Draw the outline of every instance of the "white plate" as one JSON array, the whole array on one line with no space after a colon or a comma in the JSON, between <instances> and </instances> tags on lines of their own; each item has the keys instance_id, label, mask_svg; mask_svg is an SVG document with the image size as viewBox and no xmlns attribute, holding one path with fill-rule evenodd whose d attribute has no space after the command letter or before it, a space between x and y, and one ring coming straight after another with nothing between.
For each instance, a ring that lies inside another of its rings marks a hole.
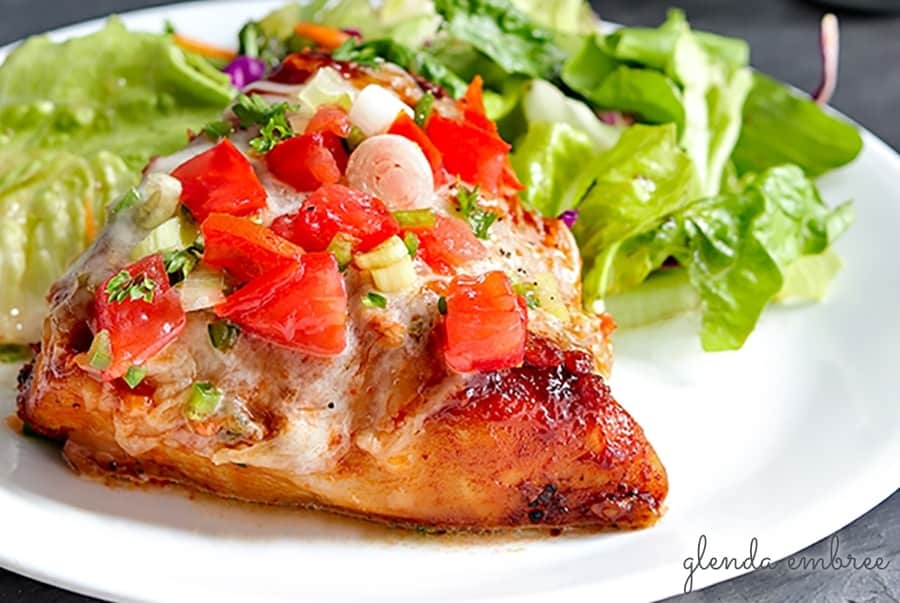
<instances>
[{"instance_id":1,"label":"white plate","mask_svg":"<svg viewBox=\"0 0 900 603\"><path fill-rule=\"evenodd\" d=\"M824 195L833 202L855 198L860 219L838 247L847 263L826 303L805 309L770 309L744 349L737 353L702 354L693 324L684 320L619 336L613 391L642 424L669 471L671 490L666 517L654 528L638 532L515 539L442 537L401 533L320 514L232 504L165 490L112 489L78 478L65 467L55 446L18 436L0 423L0 566L80 592L124 601L332 601L513 600L618 601L655 599L681 592L687 576L683 560L696 555L699 535L708 537L707 555L746 557L752 537L759 539L757 560L783 558L840 528L890 495L900 484L900 403L900 376L886 363L900 357L900 322L896 318L900 276L895 259L900 221L900 157L868 132L864 152L854 164L821 180ZM240 24L277 6L280 2L236 3L193 3L126 14L128 26L159 32L167 18L180 30L222 45L232 43ZM696 571L694 589L741 574L743 570ZM0 418L13 413L15 398L10 385L0 397ZM95 21L56 32L54 38L85 34L99 25Z\"/></svg>"}]
</instances>

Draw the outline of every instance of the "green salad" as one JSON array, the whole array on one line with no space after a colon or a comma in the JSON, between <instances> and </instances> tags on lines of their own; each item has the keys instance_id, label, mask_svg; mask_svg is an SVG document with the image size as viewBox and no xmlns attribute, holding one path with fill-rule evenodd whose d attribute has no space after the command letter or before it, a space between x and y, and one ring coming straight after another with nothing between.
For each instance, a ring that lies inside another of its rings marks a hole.
<instances>
[{"instance_id":1,"label":"green salad","mask_svg":"<svg viewBox=\"0 0 900 603\"><path fill-rule=\"evenodd\" d=\"M240 86L266 75L288 54L313 44L298 24L324 24L350 33L334 51L334 58L362 63L394 62L458 98L476 75L483 79L486 111L513 147L512 165L525 187L520 196L526 206L570 225L584 260L583 287L586 306L611 311L621 326L637 326L693 310L702 315L701 339L704 350L740 349L768 303L789 299L820 300L841 264L830 246L854 221L850 204L825 205L812 179L854 160L863 145L857 129L827 112L809 97L750 69L746 42L692 29L681 11L673 10L658 28L624 28L602 33L588 3L581 0L436 0L427 3L410 0L313 0L286 6L240 30L235 56L178 43L178 35L128 32L114 19L99 33L56 46L42 37L25 42L0 68L0 276L6 286L0 296L0 342L20 343L36 339L34 328L16 329L50 285L102 224L106 205L134 184L147 157L183 146L185 128L197 129L219 115Z\"/></svg>"}]
</instances>

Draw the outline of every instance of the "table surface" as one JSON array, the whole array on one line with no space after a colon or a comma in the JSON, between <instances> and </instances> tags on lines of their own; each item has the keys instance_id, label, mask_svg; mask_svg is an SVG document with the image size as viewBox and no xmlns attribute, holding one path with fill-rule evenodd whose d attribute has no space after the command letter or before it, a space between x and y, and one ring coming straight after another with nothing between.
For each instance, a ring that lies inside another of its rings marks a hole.
<instances>
[{"instance_id":1,"label":"table surface","mask_svg":"<svg viewBox=\"0 0 900 603\"><path fill-rule=\"evenodd\" d=\"M675 0L667 3L648 0L608 0L594 3L604 19L630 25L654 25L663 19L666 7L675 3L685 9L694 27L745 38L751 43L754 66L804 90L814 89L819 81L819 64L817 42L818 20L825 9L821 5L797 0L767 0L748 2L741 0ZM886 570L874 571L790 569L784 561L765 571L760 571L689 594L669 599L665 603L810 601L860 603L900 600L900 491L891 498L837 533L841 555L881 557L892 562ZM841 61L839 85L831 104L877 134L896 149L900 149L900 28L900 15L884 15L836 11L841 21ZM0 0L0 46L35 33L107 14L168 3L142 0L82 0L73 3L56 0ZM0 602L67 603L94 601L0 569ZM828 559L831 536L802 551L806 556Z\"/></svg>"}]
</instances>

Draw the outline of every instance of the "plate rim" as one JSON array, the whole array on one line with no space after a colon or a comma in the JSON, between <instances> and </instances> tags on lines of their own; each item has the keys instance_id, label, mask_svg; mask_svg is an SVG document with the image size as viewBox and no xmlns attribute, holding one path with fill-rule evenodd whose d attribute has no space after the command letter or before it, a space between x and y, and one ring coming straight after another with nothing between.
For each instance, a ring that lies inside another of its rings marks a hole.
<instances>
[{"instance_id":1,"label":"plate rim","mask_svg":"<svg viewBox=\"0 0 900 603\"><path fill-rule=\"evenodd\" d=\"M900 440L883 446L882 454L853 480L857 493L850 503L841 503L834 496L809 507L808 514L847 518L827 522L830 530L822 535L823 520L802 522L805 529L798 530L796 524L789 544L782 542L774 558L780 561L826 538L858 519L885 501L900 489L900 468L890 461L900 455ZM224 5L255 7L282 5L282 0L192 0L114 13L77 22L32 35L47 35L54 40L62 40L98 29L113 15L125 19L153 18L169 10L210 9ZM130 593L118 592L99 586L97 582L76 577L66 577L61 573L18 562L13 555L0 546L0 567L34 580L73 592L106 600L143 602L156 600L135 595L137 587ZM837 109L828 106L826 110L857 126L863 139L860 156L867 151L876 153L879 162L891 165L893 170L900 174L900 153L877 135ZM668 579L669 571L653 565L615 581L644 579L645 586L626 600L656 599L678 595L669 587L653 587L654 576L668 576L662 584L672 584ZM757 571L752 569L728 569L696 576L694 592ZM553 597L563 595L578 601L593 601L597 594L596 589L603 586L604 582L586 582L572 586L554 589ZM473 602L504 601L544 601L549 592L541 591L524 597L517 593L496 597L479 597L466 599ZM0 48L0 66L12 50L29 37L13 40ZM16 499L7 489L0 489L0 502L5 498ZM834 513L834 506L845 509L845 513ZM606 25L617 26L617 24L604 21ZM852 163L840 169L851 169ZM317 600L305 597L307 601Z\"/></svg>"}]
</instances>

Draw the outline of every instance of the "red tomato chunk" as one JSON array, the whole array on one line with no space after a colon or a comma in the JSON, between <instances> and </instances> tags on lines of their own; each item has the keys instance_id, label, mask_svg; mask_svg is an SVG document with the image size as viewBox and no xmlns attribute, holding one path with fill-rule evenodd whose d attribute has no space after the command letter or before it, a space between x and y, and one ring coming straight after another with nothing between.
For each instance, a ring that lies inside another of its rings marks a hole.
<instances>
[{"instance_id":1,"label":"red tomato chunk","mask_svg":"<svg viewBox=\"0 0 900 603\"><path fill-rule=\"evenodd\" d=\"M347 318L347 292L335 258L329 253L310 253L302 256L298 261L280 269L258 276L215 307L215 313L234 322L247 332L272 342L317 356L329 357L339 354L345 349L345 326Z\"/></svg>"},{"instance_id":2,"label":"red tomato chunk","mask_svg":"<svg viewBox=\"0 0 900 603\"><path fill-rule=\"evenodd\" d=\"M486 251L483 245L474 235L470 226L460 218L437 214L434 227L410 229L419 239L419 246L417 255L433 269L439 272L446 273L450 272L452 268L461 266L471 261L485 258Z\"/></svg>"},{"instance_id":3,"label":"red tomato chunk","mask_svg":"<svg viewBox=\"0 0 900 603\"><path fill-rule=\"evenodd\" d=\"M136 299L126 296L120 300L111 299L115 292L106 291L113 278L122 283L121 273L114 274L101 284L96 293L94 303L96 333L102 330L108 331L110 339L111 363L103 373L103 378L108 381L121 376L133 365L139 365L159 352L179 335L185 326L185 314L182 308L178 292L171 288L161 254L154 254L124 268L133 283L153 283L144 286L143 291L148 291L147 296ZM127 288L130 283L126 282L119 289Z\"/></svg>"},{"instance_id":4,"label":"red tomato chunk","mask_svg":"<svg viewBox=\"0 0 900 603\"><path fill-rule=\"evenodd\" d=\"M225 213L235 215L248 215L265 207L267 195L265 190L257 178L249 161L228 139L224 139L213 147L178 166L171 175L180 181L182 185L181 201L198 221L202 221L211 213Z\"/></svg>"},{"instance_id":5,"label":"red tomato chunk","mask_svg":"<svg viewBox=\"0 0 900 603\"><path fill-rule=\"evenodd\" d=\"M248 219L222 214L211 214L201 225L205 246L203 261L208 265L226 270L242 282L247 281L264 273L284 267L295 262L303 252L301 248L274 233L270 229L255 223Z\"/></svg>"},{"instance_id":6,"label":"red tomato chunk","mask_svg":"<svg viewBox=\"0 0 900 603\"><path fill-rule=\"evenodd\" d=\"M399 232L399 224L380 200L365 193L337 184L332 184L320 188L307 198L295 213L279 217L272 225L272 230L279 235L299 245L306 251L324 251L337 233L344 233L358 240L358 244L354 251L367 251Z\"/></svg>"},{"instance_id":7,"label":"red tomato chunk","mask_svg":"<svg viewBox=\"0 0 900 603\"><path fill-rule=\"evenodd\" d=\"M313 191L322 185L338 183L346 168L348 157L340 138L330 131L321 131L293 137L278 143L266 156L266 163L270 171L279 179L300 191Z\"/></svg>"},{"instance_id":8,"label":"red tomato chunk","mask_svg":"<svg viewBox=\"0 0 900 603\"><path fill-rule=\"evenodd\" d=\"M500 370L520 365L524 359L527 322L527 311L521 297L515 294L507 277L503 272L495 271L477 277L457 276L451 284L446 300L446 316L444 322L444 357L448 366L457 372L488 371Z\"/></svg>"}]
</instances>

